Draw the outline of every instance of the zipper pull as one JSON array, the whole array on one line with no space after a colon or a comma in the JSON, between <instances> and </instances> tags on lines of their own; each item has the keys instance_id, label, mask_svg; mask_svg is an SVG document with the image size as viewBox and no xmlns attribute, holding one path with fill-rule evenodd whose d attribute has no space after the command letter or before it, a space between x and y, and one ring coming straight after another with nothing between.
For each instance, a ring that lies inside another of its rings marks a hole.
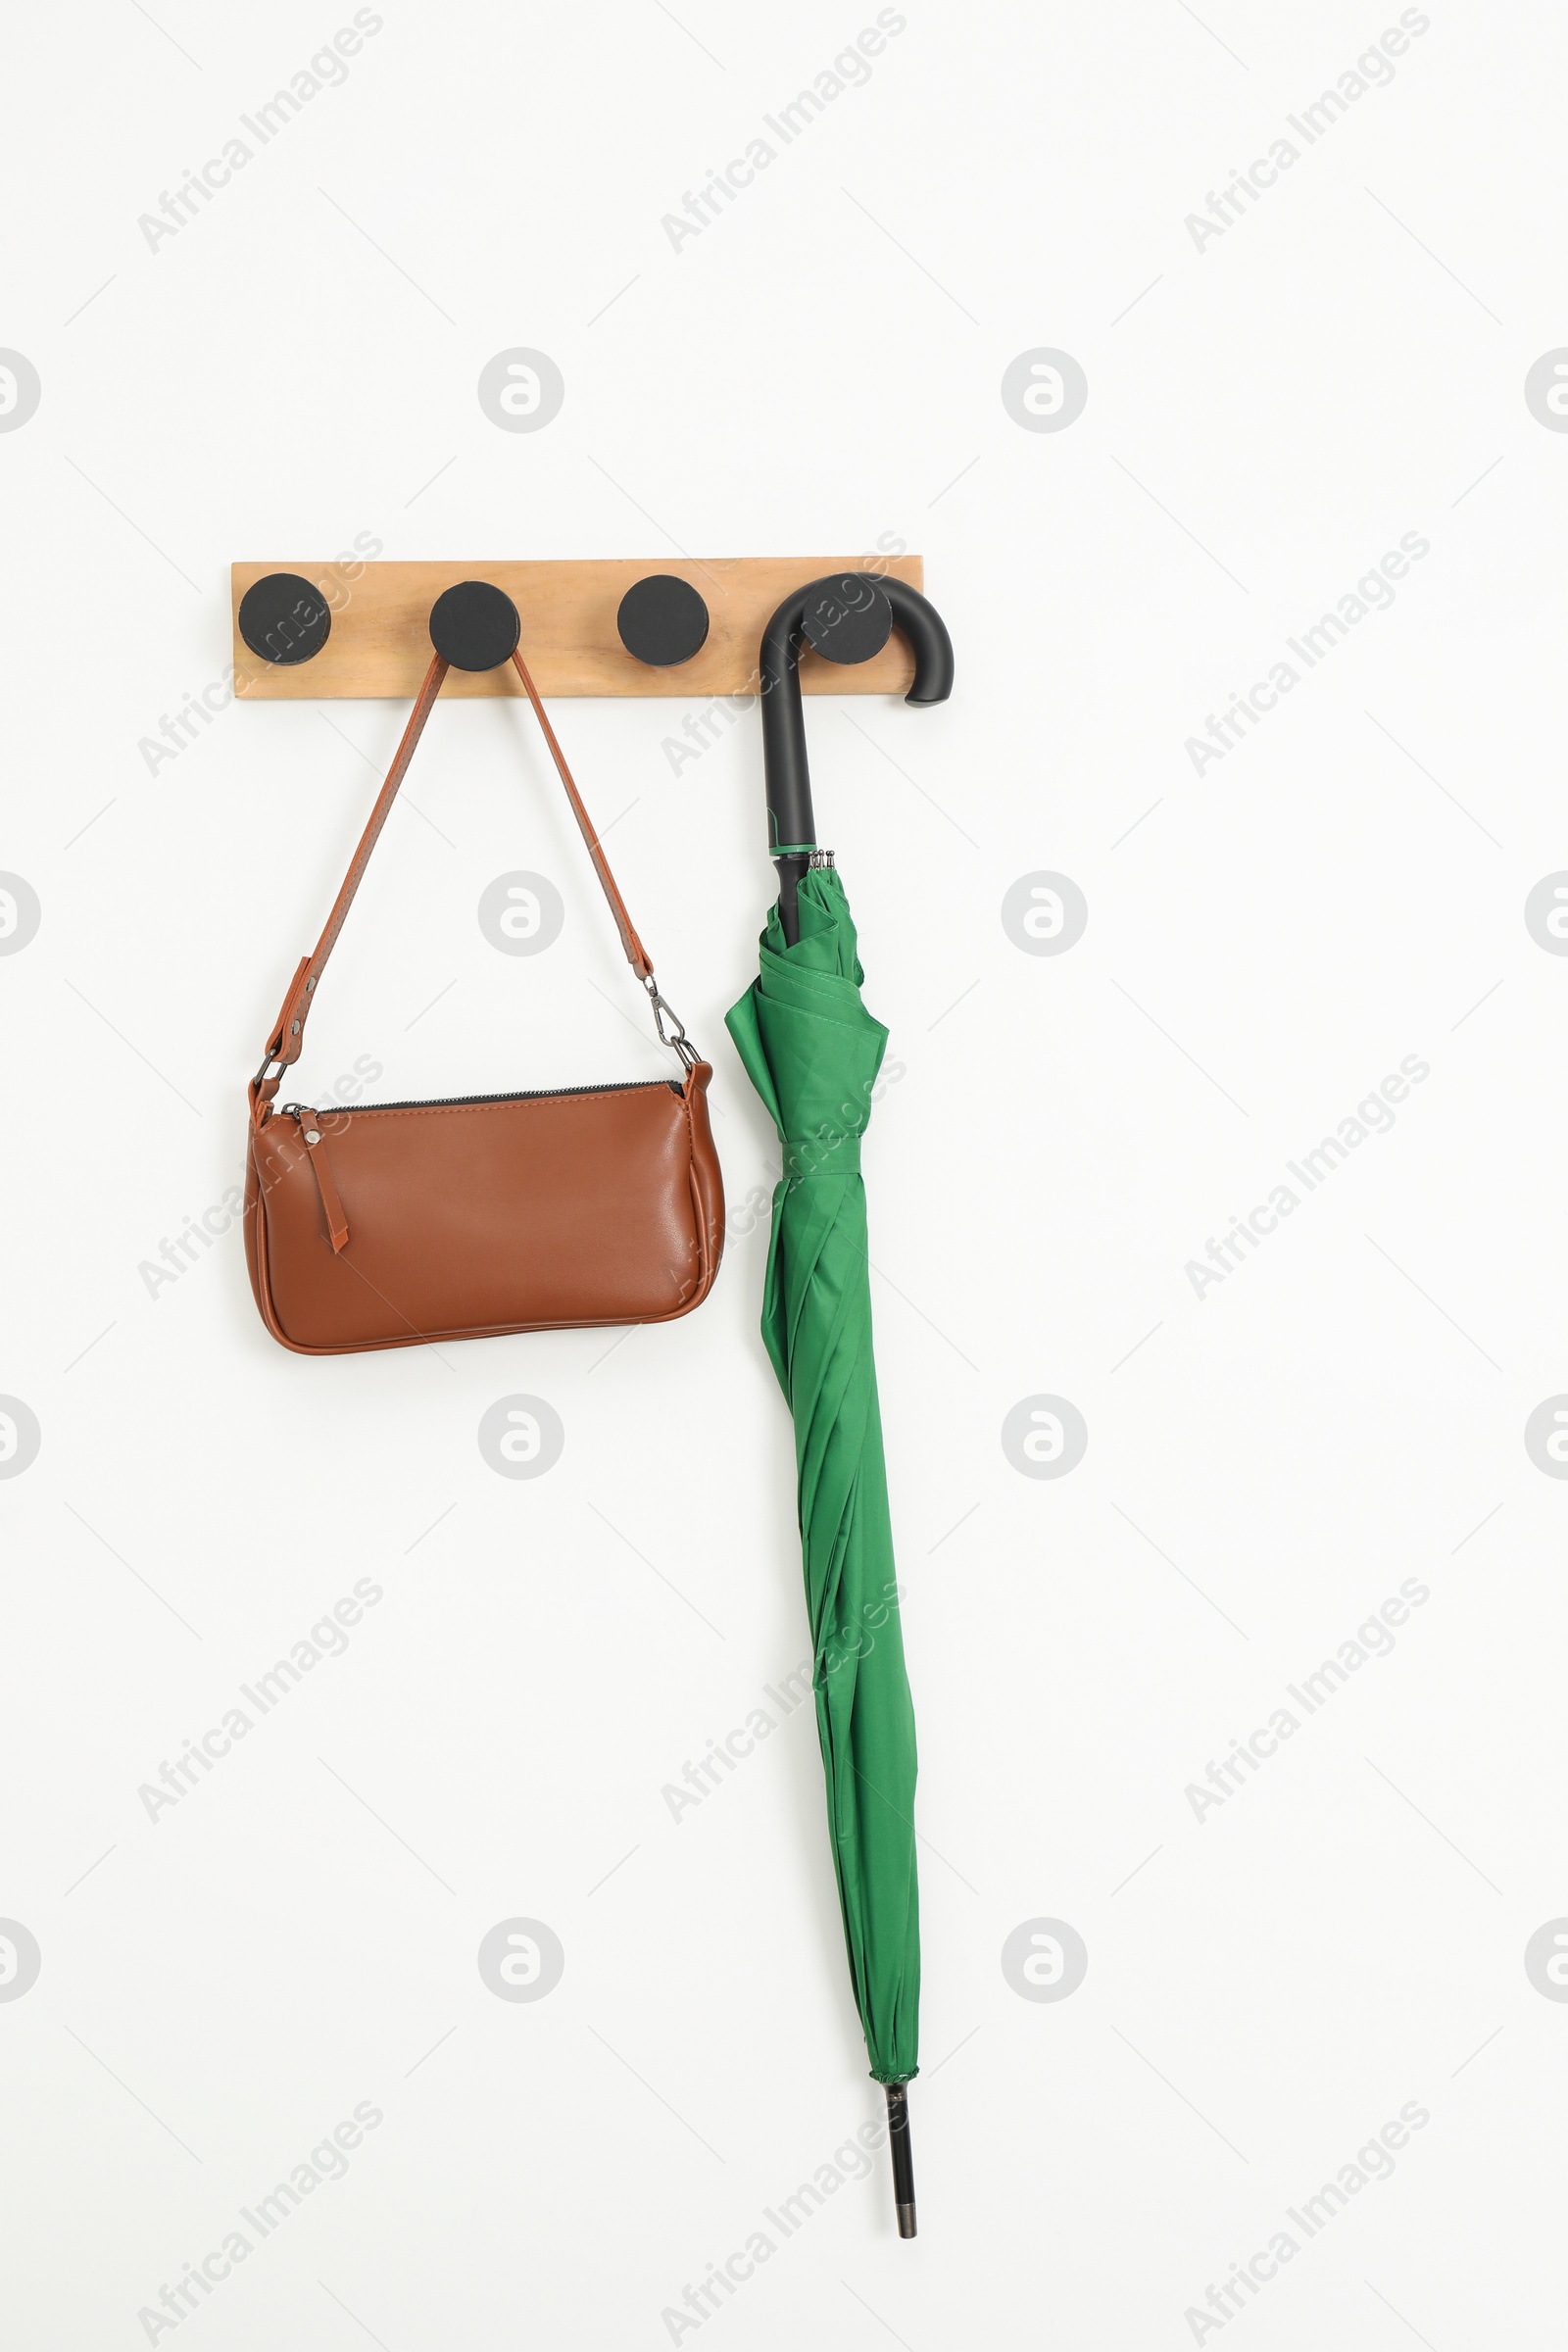
<instances>
[{"instance_id":1,"label":"zipper pull","mask_svg":"<svg viewBox=\"0 0 1568 2352\"><path fill-rule=\"evenodd\" d=\"M348 1222L332 1172L318 1113L314 1108L292 1103L284 1108L296 1118L315 1172L334 1253L341 1253L349 1240Z\"/></svg>"}]
</instances>

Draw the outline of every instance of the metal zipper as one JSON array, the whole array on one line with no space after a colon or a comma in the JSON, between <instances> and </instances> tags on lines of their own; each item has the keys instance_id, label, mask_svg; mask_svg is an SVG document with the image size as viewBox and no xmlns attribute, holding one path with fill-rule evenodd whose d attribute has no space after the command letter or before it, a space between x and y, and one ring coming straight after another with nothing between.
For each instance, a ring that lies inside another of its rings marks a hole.
<instances>
[{"instance_id":1,"label":"metal zipper","mask_svg":"<svg viewBox=\"0 0 1568 2352\"><path fill-rule=\"evenodd\" d=\"M673 1080L612 1082L604 1085L587 1085L557 1089L524 1090L516 1093L421 1100L370 1104L328 1103L327 1114L336 1111L357 1116L367 1111L464 1106L641 1090L666 1086L678 1097L684 1090ZM291 1102L279 1105L280 1112L298 1117L305 1109L320 1107Z\"/></svg>"}]
</instances>

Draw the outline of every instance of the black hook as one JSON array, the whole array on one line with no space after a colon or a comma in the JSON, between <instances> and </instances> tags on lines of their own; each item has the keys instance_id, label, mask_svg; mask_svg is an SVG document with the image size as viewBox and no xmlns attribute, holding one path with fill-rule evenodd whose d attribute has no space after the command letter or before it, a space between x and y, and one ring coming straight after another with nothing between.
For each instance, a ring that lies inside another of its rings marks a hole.
<instances>
[{"instance_id":1,"label":"black hook","mask_svg":"<svg viewBox=\"0 0 1568 2352\"><path fill-rule=\"evenodd\" d=\"M769 621L761 642L760 666L769 848L779 877L779 917L788 945L798 940L797 888L808 865L815 835L799 674L801 647L808 642L830 660L856 664L879 653L895 623L915 653L915 680L905 700L917 707L944 702L954 690L955 662L951 639L941 616L923 595L896 578L853 572L819 579L786 597Z\"/></svg>"},{"instance_id":2,"label":"black hook","mask_svg":"<svg viewBox=\"0 0 1568 2352\"><path fill-rule=\"evenodd\" d=\"M291 666L310 661L325 646L331 627L331 610L321 591L302 575L276 571L254 582L241 599L237 616L239 632L249 651L270 664Z\"/></svg>"},{"instance_id":3,"label":"black hook","mask_svg":"<svg viewBox=\"0 0 1568 2352\"><path fill-rule=\"evenodd\" d=\"M694 658L707 641L710 628L710 612L704 598L691 584L673 574L654 574L637 581L624 595L617 611L617 631L627 652L642 664L662 667L679 665Z\"/></svg>"},{"instance_id":4,"label":"black hook","mask_svg":"<svg viewBox=\"0 0 1568 2352\"><path fill-rule=\"evenodd\" d=\"M514 602L500 588L481 580L466 580L448 588L436 601L429 615L429 633L435 652L452 666L473 672L490 670L509 661L520 640L520 619Z\"/></svg>"}]
</instances>

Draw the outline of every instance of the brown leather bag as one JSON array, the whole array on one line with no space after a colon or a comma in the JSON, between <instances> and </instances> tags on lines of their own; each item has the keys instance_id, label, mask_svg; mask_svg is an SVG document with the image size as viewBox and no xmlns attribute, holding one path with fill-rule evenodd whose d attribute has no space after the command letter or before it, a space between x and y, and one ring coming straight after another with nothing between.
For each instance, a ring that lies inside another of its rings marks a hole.
<instances>
[{"instance_id":1,"label":"brown leather bag","mask_svg":"<svg viewBox=\"0 0 1568 2352\"><path fill-rule=\"evenodd\" d=\"M251 1283L266 1327L284 1347L314 1355L528 1330L664 1321L687 1313L709 1295L723 1242L723 1189L705 1101L710 1074L661 993L522 658L512 656L547 740L633 968L648 994L659 1037L680 1056L683 1079L325 1110L273 1102L285 1069L298 1058L316 988L447 672L446 661L433 660L384 785L314 955L300 961L257 1077L251 1084L244 1229Z\"/></svg>"}]
</instances>

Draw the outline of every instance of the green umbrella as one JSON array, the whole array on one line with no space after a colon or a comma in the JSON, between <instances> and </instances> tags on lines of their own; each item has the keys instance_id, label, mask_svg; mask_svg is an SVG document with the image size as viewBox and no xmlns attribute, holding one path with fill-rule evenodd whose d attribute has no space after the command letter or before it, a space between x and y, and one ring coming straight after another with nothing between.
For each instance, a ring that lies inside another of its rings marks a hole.
<instances>
[{"instance_id":1,"label":"green umbrella","mask_svg":"<svg viewBox=\"0 0 1568 2352\"><path fill-rule=\"evenodd\" d=\"M819 582L779 609L762 646L770 827L782 889L760 941L760 976L726 1016L731 1037L783 1143L783 1174L775 1191L760 1329L794 1417L801 1540L833 1855L853 1983L874 2079L886 2086L900 2236L916 2234L906 2086L918 2070L919 1930L913 1801L917 1767L913 1710L905 1667L872 1336L866 1204L858 1152L889 1033L863 1005L856 927L830 854L814 849L796 669L802 633L811 636L824 589L844 593L857 580ZM904 624L907 598L947 636L925 601L906 588L896 601ZM890 605L872 653L885 641L894 616Z\"/></svg>"}]
</instances>

